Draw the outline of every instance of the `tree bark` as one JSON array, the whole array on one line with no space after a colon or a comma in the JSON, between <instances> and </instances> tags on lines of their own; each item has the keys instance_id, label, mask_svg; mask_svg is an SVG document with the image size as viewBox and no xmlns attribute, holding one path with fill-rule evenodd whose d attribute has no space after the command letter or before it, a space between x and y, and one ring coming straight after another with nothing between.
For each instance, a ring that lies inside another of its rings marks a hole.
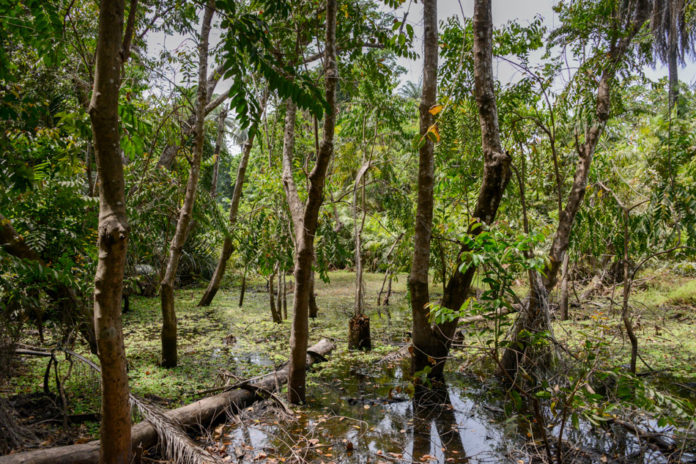
<instances>
[{"instance_id":1,"label":"tree bark","mask_svg":"<svg viewBox=\"0 0 696 464\"><path fill-rule=\"evenodd\" d=\"M256 126L251 128L247 141L244 144L239 165L234 189L230 204L229 217L229 229L233 228L236 224L239 205L243 189L246 171L257 128ZM198 306L209 306L214 298L218 290L225 273L227 263L233 251L233 246L232 239L226 233L223 243L221 254L212 277L204 294L198 304Z\"/></svg>"},{"instance_id":2,"label":"tree bark","mask_svg":"<svg viewBox=\"0 0 696 464\"><path fill-rule=\"evenodd\" d=\"M569 270L569 254L570 253L566 252L563 259L562 274L561 288L560 303L560 314L561 320L568 320L569 316L569 293L568 286L569 278L568 274Z\"/></svg>"},{"instance_id":3,"label":"tree bark","mask_svg":"<svg viewBox=\"0 0 696 464\"><path fill-rule=\"evenodd\" d=\"M199 176L204 140L204 129L205 109L207 98L207 84L208 42L212 18L214 11L214 0L208 0L204 12L198 49L199 55L199 74L197 98L195 134L195 144L189 176L187 183L183 206L180 211L175 233L170 245L169 259L165 269L165 273L160 288L161 306L163 318L163 323L161 335L162 349L162 367L176 367L178 361L177 356L177 324L174 303L174 283L179 262L189 230Z\"/></svg>"},{"instance_id":4,"label":"tree bark","mask_svg":"<svg viewBox=\"0 0 696 464\"><path fill-rule=\"evenodd\" d=\"M88 110L91 121L98 178L100 184L99 195L100 201L98 235L99 254L94 285L94 323L99 359L102 366L101 375L101 416L99 462L107 464L126 464L130 462L131 448L131 428L128 380L121 317L121 302L129 229L126 215L123 167L121 157L118 106L121 79L124 12L124 0L101 2L99 16L99 30L97 42L93 92ZM131 9L137 6L132 2Z\"/></svg>"},{"instance_id":5,"label":"tree bark","mask_svg":"<svg viewBox=\"0 0 696 464\"><path fill-rule=\"evenodd\" d=\"M678 25L680 13L679 8L681 1L675 0L667 0L670 11L670 19L668 35L668 98L670 115L677 103L679 92L678 65ZM677 112L679 115L679 109L677 105Z\"/></svg>"},{"instance_id":6,"label":"tree bark","mask_svg":"<svg viewBox=\"0 0 696 464\"><path fill-rule=\"evenodd\" d=\"M314 236L317 228L319 211L323 198L324 183L328 165L334 150L333 144L336 114L336 86L338 79L338 71L336 61L336 20L337 0L326 0L325 80L327 109L324 121L322 139L315 166L309 177L309 190L303 213L302 227L296 234L295 267L295 295L293 307L294 311L290 343L291 350L289 367L288 400L292 403L305 402L306 358L305 354L308 338L308 310L311 286L312 263L314 259Z\"/></svg>"},{"instance_id":7,"label":"tree bark","mask_svg":"<svg viewBox=\"0 0 696 464\"><path fill-rule=\"evenodd\" d=\"M273 392L288 380L288 366L264 376L247 389L243 388L227 391L198 401L174 410L166 412L167 416L187 430L198 430L209 427L227 418L228 411L240 411L263 397L258 392ZM99 458L99 440L88 443L36 450L4 456L0 456L0 464L95 464ZM133 427L132 439L127 443L134 452L139 448L147 449L157 444L158 439L156 430L149 422L143 421ZM335 347L333 343L326 339L322 339L306 351L306 363L308 367L324 359Z\"/></svg>"},{"instance_id":8,"label":"tree bark","mask_svg":"<svg viewBox=\"0 0 696 464\"><path fill-rule=\"evenodd\" d=\"M220 155L222 148L222 144L224 140L224 135L225 123L227 116L227 110L223 109L218 116L218 123L217 128L216 143L214 151L214 164L211 183L210 191L211 197L216 197L220 159Z\"/></svg>"},{"instance_id":9,"label":"tree bark","mask_svg":"<svg viewBox=\"0 0 696 464\"><path fill-rule=\"evenodd\" d=\"M420 119L420 134L423 143L419 150L418 188L414 240L414 253L408 283L411 302L413 325L412 332L414 348L412 362L412 372L418 372L431 365L432 355L436 350L435 346L440 343L428 320L429 286L428 281L434 198L434 143L430 140L428 132L434 121L430 108L435 105L437 97L438 32L437 23L437 0L424 0L423 8L424 22L424 45L423 88L419 107Z\"/></svg>"}]
</instances>

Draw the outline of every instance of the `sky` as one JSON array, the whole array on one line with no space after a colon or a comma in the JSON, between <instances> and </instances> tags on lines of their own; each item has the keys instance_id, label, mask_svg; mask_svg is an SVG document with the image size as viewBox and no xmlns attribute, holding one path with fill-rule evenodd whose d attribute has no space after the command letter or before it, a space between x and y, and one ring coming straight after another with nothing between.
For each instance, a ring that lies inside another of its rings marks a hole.
<instances>
[{"instance_id":1,"label":"sky","mask_svg":"<svg viewBox=\"0 0 696 464\"><path fill-rule=\"evenodd\" d=\"M500 26L514 19L522 24L529 24L537 14L542 17L545 26L551 31L558 25L558 19L552 8L558 0L493 0L492 11L494 26ZM404 12L408 9L407 22L415 28L415 49L422 57L422 4L407 0L396 12L397 17L403 17ZM159 32L148 36L148 50L151 55L156 55L164 46L170 50L182 47L190 49L195 46L193 41L180 36L165 36ZM473 0L438 0L438 20L443 21L452 16L465 16L470 18L473 14ZM422 62L421 58L414 60L402 58L397 61L406 69L406 74L401 78L404 83L408 81L419 82L422 74ZM499 80L505 82L513 81L521 75L511 65L499 59L494 59L494 72ZM680 70L680 80L692 86L696 83L696 63L689 63ZM655 81L667 75L667 69L662 65L658 65L656 69L645 69L646 76ZM164 70L170 79L180 83L184 77L179 70ZM211 43L215 45L220 39L220 29L211 31ZM219 91L229 87L229 83L221 83ZM388 6L382 5L383 9L387 10ZM541 50L536 56L541 57ZM534 58L532 54L532 66Z\"/></svg>"},{"instance_id":2,"label":"sky","mask_svg":"<svg viewBox=\"0 0 696 464\"><path fill-rule=\"evenodd\" d=\"M499 26L516 19L522 25L528 24L538 15L542 16L544 24L549 30L553 30L558 24L558 18L552 8L558 0L492 0L492 14L494 26ZM462 17L462 13L470 19L473 15L473 0L438 0L438 18L441 22L452 16ZM403 18L403 12L410 6L407 22L414 27L416 38L416 50L422 56L422 3L411 4L411 0L407 0L398 11L398 16ZM498 59L494 59L494 70L497 79L503 82L513 81L520 74L511 65ZM403 79L405 81L419 82L422 74L422 60L414 60L400 59L399 64L405 67L407 72ZM696 63L690 63L680 70L680 80L692 86L696 83ZM646 76L653 80L657 80L667 75L667 68L659 64L657 69L645 69ZM532 66L534 57L532 54Z\"/></svg>"}]
</instances>

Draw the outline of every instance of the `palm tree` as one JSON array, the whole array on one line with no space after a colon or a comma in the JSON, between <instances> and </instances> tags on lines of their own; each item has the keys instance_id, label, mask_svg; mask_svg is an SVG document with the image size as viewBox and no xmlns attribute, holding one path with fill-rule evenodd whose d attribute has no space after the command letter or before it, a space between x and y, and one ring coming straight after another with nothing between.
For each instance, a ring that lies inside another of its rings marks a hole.
<instances>
[{"instance_id":1,"label":"palm tree","mask_svg":"<svg viewBox=\"0 0 696 464\"><path fill-rule=\"evenodd\" d=\"M693 7L693 0L654 0L651 21L651 30L654 38L653 51L655 58L668 65L669 87L669 107L670 113L677 101L679 91L678 64L685 64L684 58L686 54L693 54L696 34L688 13Z\"/></svg>"}]
</instances>

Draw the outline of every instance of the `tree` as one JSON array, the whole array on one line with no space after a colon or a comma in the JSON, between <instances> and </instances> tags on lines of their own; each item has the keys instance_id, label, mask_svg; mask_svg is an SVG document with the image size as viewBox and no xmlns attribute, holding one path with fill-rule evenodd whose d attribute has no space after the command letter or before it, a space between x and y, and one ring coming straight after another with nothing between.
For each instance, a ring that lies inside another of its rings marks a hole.
<instances>
[{"instance_id":1,"label":"tree","mask_svg":"<svg viewBox=\"0 0 696 464\"><path fill-rule=\"evenodd\" d=\"M243 146L233 193L230 203L228 228L235 227L241 197L243 189L248 161L258 129L258 123L254 123L249 132L248 137ZM210 305L218 290L226 269L227 262L232 254L233 250L233 245L232 240L229 234L225 234L223 245L219 260L212 277L204 294L198 304L200 306L208 306ZM261 104L261 111L263 111L267 97L266 91Z\"/></svg>"},{"instance_id":2,"label":"tree","mask_svg":"<svg viewBox=\"0 0 696 464\"><path fill-rule=\"evenodd\" d=\"M677 102L679 94L679 83L678 70L679 64L684 64L684 55L693 52L693 46L696 38L693 27L688 23L687 0L653 0L652 5L652 12L650 20L650 26L654 38L653 49L657 58L668 66L668 85L669 107L670 113Z\"/></svg>"},{"instance_id":3,"label":"tree","mask_svg":"<svg viewBox=\"0 0 696 464\"><path fill-rule=\"evenodd\" d=\"M93 130L94 147L99 183L99 232L98 237L99 255L94 286L94 323L101 367L102 388L100 462L104 463L125 464L129 462L131 449L129 391L121 319L121 300L129 230L126 214L123 166L121 158L119 130L119 90L121 82L121 69L128 54L137 4L136 0L130 2L128 29L123 34L124 10L124 0L101 2L93 90L89 108L89 113Z\"/></svg>"},{"instance_id":4,"label":"tree","mask_svg":"<svg viewBox=\"0 0 696 464\"><path fill-rule=\"evenodd\" d=\"M306 354L308 339L308 316L312 267L314 256L314 235L317 229L319 209L323 200L324 181L329 162L333 153L333 146L336 112L336 87L338 79L338 70L336 60L336 22L337 0L326 0L326 33L324 57L326 111L323 127L322 139L317 156L316 164L309 176L310 184L306 202L303 208L302 226L301 230L296 230L295 267L294 271L295 285L293 308L294 312L290 343L291 352L290 357L288 389L288 400L293 403L305 402Z\"/></svg>"},{"instance_id":5,"label":"tree","mask_svg":"<svg viewBox=\"0 0 696 464\"><path fill-rule=\"evenodd\" d=\"M413 346L412 371L417 372L431 365L429 358L435 353L440 342L428 319L429 290L428 281L430 254L430 245L432 233L434 168L434 144L430 134L434 119L430 109L436 105L437 89L438 37L437 22L437 0L426 0L423 5L424 19L424 44L423 89L419 106L421 146L419 150L418 193L415 227L413 257L408 283L411 302L413 322Z\"/></svg>"},{"instance_id":6,"label":"tree","mask_svg":"<svg viewBox=\"0 0 696 464\"><path fill-rule=\"evenodd\" d=\"M204 122L206 113L207 87L208 41L215 4L214 0L209 0L206 4L202 22L198 50L199 58L197 100L194 134L195 142L189 175L183 205L180 210L175 233L171 241L168 261L160 287L161 306L163 321L161 336L162 346L162 366L167 367L175 367L177 363L177 324L174 303L174 287L177 269L184 245L189 231L200 171L204 139Z\"/></svg>"},{"instance_id":7,"label":"tree","mask_svg":"<svg viewBox=\"0 0 696 464\"><path fill-rule=\"evenodd\" d=\"M481 232L481 223L491 225L494 220L511 174L510 166L511 156L501 148L500 134L492 67L492 25L490 0L477 0L474 5L473 29L474 81L474 91L481 132L481 144L484 158L483 177L477 200L467 232L468 236L475 236ZM442 378L445 364L452 338L457 326L458 316L449 321L427 327L431 334L428 338L429 343L419 355L420 362L414 365L414 369L429 367L429 377ZM458 312L467 297L476 268L470 265L462 272L462 257L468 250L466 244L459 250L454 270L445 287L441 303L443 307ZM415 344L414 336L414 351L419 352L421 348Z\"/></svg>"},{"instance_id":8,"label":"tree","mask_svg":"<svg viewBox=\"0 0 696 464\"><path fill-rule=\"evenodd\" d=\"M615 31L623 31L618 39L610 35L607 39L609 49L606 60L603 64L595 101L595 115L591 125L587 129L582 143L576 138L576 148L578 159L572 184L563 212L559 217L541 282L537 282L536 276L532 277L530 299L516 321L511 336L511 346L505 351L501 364L506 371L515 372L529 345L529 340L524 340L528 335L550 330L549 318L544 305L548 294L556 285L560 268L569 245L572 227L585 195L593 156L601 135L610 116L611 92L615 77L634 38L648 19L649 6L646 0L637 0L623 6L612 4L614 14L610 23Z\"/></svg>"}]
</instances>

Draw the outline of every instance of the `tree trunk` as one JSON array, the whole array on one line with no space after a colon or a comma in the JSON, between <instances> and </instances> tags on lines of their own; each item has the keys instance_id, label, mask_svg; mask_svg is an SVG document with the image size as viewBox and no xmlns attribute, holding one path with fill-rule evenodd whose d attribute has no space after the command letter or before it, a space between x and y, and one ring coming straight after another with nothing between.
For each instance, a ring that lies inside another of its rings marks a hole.
<instances>
[{"instance_id":1,"label":"tree trunk","mask_svg":"<svg viewBox=\"0 0 696 464\"><path fill-rule=\"evenodd\" d=\"M568 320L569 316L568 306L569 302L569 293L568 286L569 278L568 274L569 270L569 254L567 251L563 259L562 274L561 288L560 303L560 314L561 320Z\"/></svg>"},{"instance_id":2,"label":"tree trunk","mask_svg":"<svg viewBox=\"0 0 696 464\"><path fill-rule=\"evenodd\" d=\"M630 277L629 251L630 237L630 217L628 208L620 204L623 210L624 230L623 275L623 287L622 318L631 346L630 371L633 375L636 375L638 348L638 340L635 334L629 312L630 311L629 302L632 280Z\"/></svg>"},{"instance_id":3,"label":"tree trunk","mask_svg":"<svg viewBox=\"0 0 696 464\"><path fill-rule=\"evenodd\" d=\"M333 153L333 144L336 114L336 86L338 79L338 71L336 63L336 20L337 0L326 0L325 79L327 110L324 121L321 146L317 156L316 164L309 177L310 185L303 213L302 226L296 233L295 268L294 272L295 282L294 314L290 342L291 351L289 367L288 400L292 403L305 402L306 357L305 353L308 340L308 309L311 289L312 263L314 259L314 237L317 227L319 210L322 202L325 177L329 162ZM289 204L292 211L291 196L287 195ZM283 180L285 185L286 176L284 172Z\"/></svg>"},{"instance_id":4,"label":"tree trunk","mask_svg":"<svg viewBox=\"0 0 696 464\"><path fill-rule=\"evenodd\" d=\"M94 323L99 358L101 365L101 385L102 391L100 436L104 438L100 443L99 454L101 463L125 464L130 462L131 446L131 428L128 381L121 317L121 302L129 227L126 215L123 167L121 159L118 106L121 79L124 12L124 0L115 0L101 3L100 7L94 85L88 112L91 121L98 177L100 185L99 194L100 201L98 235L99 252L94 287ZM136 8L136 2L131 2L131 9Z\"/></svg>"},{"instance_id":5,"label":"tree trunk","mask_svg":"<svg viewBox=\"0 0 696 464\"><path fill-rule=\"evenodd\" d=\"M351 350L359 350L370 351L372 347L370 331L370 320L368 316L364 314L355 314L349 321L349 339L348 348Z\"/></svg>"},{"instance_id":6,"label":"tree trunk","mask_svg":"<svg viewBox=\"0 0 696 464\"><path fill-rule=\"evenodd\" d=\"M474 6L474 89L480 121L484 159L483 179L473 216L474 221L467 232L471 235L476 235L481 231L480 223L491 224L494 220L502 197L511 175L511 157L507 152L503 151L499 132L498 117L492 70L492 25L490 0L476 0ZM467 297L475 271L473 266L469 267L465 273L459 271L462 254L469 250L461 249L454 271L447 284L441 303L444 307L458 311ZM443 377L444 364L457 326L457 319L454 320L431 329L433 334L432 341L424 357L428 356L435 361L430 377Z\"/></svg>"},{"instance_id":7,"label":"tree trunk","mask_svg":"<svg viewBox=\"0 0 696 464\"><path fill-rule=\"evenodd\" d=\"M283 318L282 307L282 281L284 272L283 268L282 270L279 262L277 265L278 272L278 276L277 285L278 283L276 294L276 306L279 318L282 323Z\"/></svg>"},{"instance_id":8,"label":"tree trunk","mask_svg":"<svg viewBox=\"0 0 696 464\"><path fill-rule=\"evenodd\" d=\"M269 302L273 323L281 323L282 319L280 309L276 304L276 299L274 289L274 282L277 271L277 266L269 277L268 289L269 293Z\"/></svg>"},{"instance_id":9,"label":"tree trunk","mask_svg":"<svg viewBox=\"0 0 696 464\"><path fill-rule=\"evenodd\" d=\"M193 158L187 183L183 206L180 211L175 233L170 245L169 257L160 291L163 320L163 325L161 334L162 350L162 367L177 367L177 324L174 303L174 283L177 269L191 221L200 171L204 140L204 124L207 93L206 83L208 55L208 42L211 21L214 11L214 0L208 0L206 5L202 23L198 50L199 54L199 75L196 114L196 124L194 129L195 139Z\"/></svg>"},{"instance_id":10,"label":"tree trunk","mask_svg":"<svg viewBox=\"0 0 696 464\"><path fill-rule=\"evenodd\" d=\"M668 98L670 115L677 104L677 115L680 115L678 103L679 90L678 67L678 25L680 13L678 6L681 2L674 0L668 0L670 19L668 35Z\"/></svg>"},{"instance_id":11,"label":"tree trunk","mask_svg":"<svg viewBox=\"0 0 696 464\"><path fill-rule=\"evenodd\" d=\"M218 176L220 160L220 155L224 138L225 123L227 115L227 110L225 109L219 113L218 120L215 150L214 151L214 164L210 190L211 197L216 197L217 191Z\"/></svg>"},{"instance_id":12,"label":"tree trunk","mask_svg":"<svg viewBox=\"0 0 696 464\"><path fill-rule=\"evenodd\" d=\"M319 309L316 298L315 285L315 273L312 269L310 278L309 301L309 317L313 319L318 316ZM312 258L314 263L316 261L315 257Z\"/></svg>"},{"instance_id":13,"label":"tree trunk","mask_svg":"<svg viewBox=\"0 0 696 464\"><path fill-rule=\"evenodd\" d=\"M298 236L302 233L303 223L303 214L304 208L300 199L294 179L293 174L293 165L295 134L296 112L296 104L289 98L286 102L286 115L284 129L284 138L282 158L282 180L293 226L293 239L295 243L295 249L297 249ZM318 316L318 306L316 302L315 289L315 279L314 272L312 269L309 285L309 317L314 318Z\"/></svg>"},{"instance_id":14,"label":"tree trunk","mask_svg":"<svg viewBox=\"0 0 696 464\"><path fill-rule=\"evenodd\" d=\"M243 306L244 299L246 288L247 270L247 266L245 266L244 270L239 299L238 306L241 307Z\"/></svg>"},{"instance_id":15,"label":"tree trunk","mask_svg":"<svg viewBox=\"0 0 696 464\"><path fill-rule=\"evenodd\" d=\"M571 232L575 217L583 201L587 186L592 159L597 144L609 117L611 85L619 66L633 39L648 18L647 2L639 2L631 16L627 17L626 34L610 46L607 65L602 74L597 91L595 120L590 128L586 131L584 143L576 146L579 157L573 182L565 208L560 216L556 232L549 253L549 258L541 279L543 284L538 286L531 271L530 280L531 289L529 302L519 315L512 333L509 348L504 352L501 364L509 373L516 372L519 361L525 358L525 354L530 346L528 334L535 334L551 329L546 300L547 295L556 285L560 268L568 248ZM522 333L524 339L519 338Z\"/></svg>"},{"instance_id":16,"label":"tree trunk","mask_svg":"<svg viewBox=\"0 0 696 464\"><path fill-rule=\"evenodd\" d=\"M253 127L249 132L249 136L243 147L239 165L234 189L230 204L229 217L229 225L230 229L236 225L238 210L244 184L246 171L257 128ZM226 234L223 243L221 254L215 270L206 290L197 306L209 306L214 298L218 290L225 273L227 263L233 251L233 244L231 238Z\"/></svg>"},{"instance_id":17,"label":"tree trunk","mask_svg":"<svg viewBox=\"0 0 696 464\"><path fill-rule=\"evenodd\" d=\"M435 345L440 343L432 329L428 316L429 292L428 280L434 197L433 198L434 175L434 144L427 133L435 120L429 109L436 104L437 94L438 32L437 19L437 0L424 0L423 8L424 22L424 48L423 87L419 109L420 119L420 135L423 139L419 152L418 189L414 239L414 251L410 274L408 280L408 288L410 293L413 323L412 333L414 348L412 362L412 372L418 372L431 365L431 356L436 350Z\"/></svg>"},{"instance_id":18,"label":"tree trunk","mask_svg":"<svg viewBox=\"0 0 696 464\"><path fill-rule=\"evenodd\" d=\"M282 276L282 290L283 294L282 298L283 316L283 320L287 320L288 316L287 309L287 288L286 275L285 271L283 271Z\"/></svg>"},{"instance_id":19,"label":"tree trunk","mask_svg":"<svg viewBox=\"0 0 696 464\"><path fill-rule=\"evenodd\" d=\"M365 156L363 156L363 164L357 174L354 187L353 204L354 229L355 251L355 265L356 271L354 315L349 322L349 349L362 349L367 351L371 350L371 346L369 317L364 312L364 289L362 255L361 250L362 246L361 241L366 215L365 177L371 165L371 159L365 160ZM359 190L362 206L362 217L358 222L358 194ZM361 191L359 189L361 183L362 185Z\"/></svg>"}]
</instances>

